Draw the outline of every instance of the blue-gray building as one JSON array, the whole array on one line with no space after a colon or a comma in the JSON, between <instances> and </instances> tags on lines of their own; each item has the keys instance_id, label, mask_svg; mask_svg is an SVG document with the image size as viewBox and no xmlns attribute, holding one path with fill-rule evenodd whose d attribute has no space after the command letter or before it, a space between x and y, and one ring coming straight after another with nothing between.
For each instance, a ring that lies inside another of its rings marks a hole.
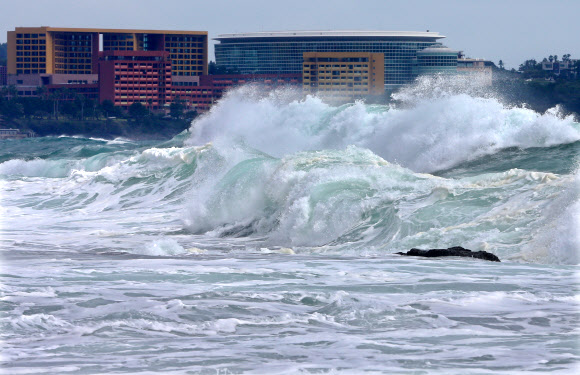
<instances>
[{"instance_id":1,"label":"blue-gray building","mask_svg":"<svg viewBox=\"0 0 580 375\"><path fill-rule=\"evenodd\" d=\"M419 52L430 47L442 47L438 40L446 37L435 32L377 31L285 31L281 32L263 32L228 34L219 35L215 40L220 41L215 46L216 65L237 70L243 74L301 74L304 52L361 52L384 53L385 59L384 67L386 88L392 88L412 81L420 71L431 72L437 70L436 62L441 61L443 70L456 69L457 63L457 53L447 49L442 56L432 56L432 53L421 55ZM421 64L426 64L423 69Z\"/></svg>"}]
</instances>

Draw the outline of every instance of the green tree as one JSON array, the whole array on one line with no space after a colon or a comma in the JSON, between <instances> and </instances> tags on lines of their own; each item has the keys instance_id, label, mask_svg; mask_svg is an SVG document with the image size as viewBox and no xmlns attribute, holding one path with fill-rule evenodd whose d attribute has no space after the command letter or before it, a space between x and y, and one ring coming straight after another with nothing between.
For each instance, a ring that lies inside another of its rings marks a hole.
<instances>
[{"instance_id":1,"label":"green tree","mask_svg":"<svg viewBox=\"0 0 580 375\"><path fill-rule=\"evenodd\" d=\"M101 112L106 116L104 117L120 117L121 115L121 110L120 108L115 106L113 102L110 100L105 100L101 103L100 108Z\"/></svg>"},{"instance_id":2,"label":"green tree","mask_svg":"<svg viewBox=\"0 0 580 375\"><path fill-rule=\"evenodd\" d=\"M0 113L5 119L11 120L18 119L24 115L24 110L23 105L13 100L9 101L2 101L0 108Z\"/></svg>"},{"instance_id":3,"label":"green tree","mask_svg":"<svg viewBox=\"0 0 580 375\"><path fill-rule=\"evenodd\" d=\"M174 100L173 100L171 104L170 105L170 116L176 119L181 117L185 108L185 106L182 100L178 98Z\"/></svg>"},{"instance_id":4,"label":"green tree","mask_svg":"<svg viewBox=\"0 0 580 375\"><path fill-rule=\"evenodd\" d=\"M69 117L70 118L78 118L80 113L80 108L74 100L67 100L62 103L61 109L62 107L62 113Z\"/></svg>"},{"instance_id":5,"label":"green tree","mask_svg":"<svg viewBox=\"0 0 580 375\"><path fill-rule=\"evenodd\" d=\"M128 109L129 116L136 121L139 121L146 117L149 113L148 109L142 104L140 102L136 102L130 105Z\"/></svg>"},{"instance_id":6,"label":"green tree","mask_svg":"<svg viewBox=\"0 0 580 375\"><path fill-rule=\"evenodd\" d=\"M500 59L498 64L500 69L503 70L504 70L504 64L502 60L501 61Z\"/></svg>"}]
</instances>

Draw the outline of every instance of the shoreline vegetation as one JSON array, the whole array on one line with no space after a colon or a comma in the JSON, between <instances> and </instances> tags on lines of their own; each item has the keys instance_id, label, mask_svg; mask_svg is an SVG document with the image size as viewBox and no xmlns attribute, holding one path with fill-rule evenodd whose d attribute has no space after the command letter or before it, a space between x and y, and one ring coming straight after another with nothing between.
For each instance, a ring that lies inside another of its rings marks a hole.
<instances>
[{"instance_id":1,"label":"shoreline vegetation","mask_svg":"<svg viewBox=\"0 0 580 375\"><path fill-rule=\"evenodd\" d=\"M4 89L0 99L0 129L17 129L21 131L32 131L38 136L73 136L94 137L106 139L121 137L136 140L165 140L170 139L190 127L191 122L198 114L194 111L184 112L182 103L173 103L170 108L170 113L153 113L140 103L134 103L126 112L119 108L114 106L112 102L106 100L101 104L76 96L60 102L53 97L19 97L5 93L11 89Z\"/></svg>"}]
</instances>

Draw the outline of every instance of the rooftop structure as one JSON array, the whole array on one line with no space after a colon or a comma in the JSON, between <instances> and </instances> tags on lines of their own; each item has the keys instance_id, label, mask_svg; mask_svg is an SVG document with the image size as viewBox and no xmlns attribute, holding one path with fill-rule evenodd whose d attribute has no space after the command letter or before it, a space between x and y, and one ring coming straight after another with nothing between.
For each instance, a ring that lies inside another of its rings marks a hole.
<instances>
[{"instance_id":1,"label":"rooftop structure","mask_svg":"<svg viewBox=\"0 0 580 375\"><path fill-rule=\"evenodd\" d=\"M384 83L386 87L395 87L412 81L416 76L412 68L413 62L417 57L417 52L431 46L438 45L438 40L446 37L436 32L398 31L375 31L346 30L342 31L290 31L223 34L214 39L220 42L215 46L216 64L232 70L236 70L243 74L291 74L302 73L303 53L308 52L351 52L382 53L384 57Z\"/></svg>"}]
</instances>

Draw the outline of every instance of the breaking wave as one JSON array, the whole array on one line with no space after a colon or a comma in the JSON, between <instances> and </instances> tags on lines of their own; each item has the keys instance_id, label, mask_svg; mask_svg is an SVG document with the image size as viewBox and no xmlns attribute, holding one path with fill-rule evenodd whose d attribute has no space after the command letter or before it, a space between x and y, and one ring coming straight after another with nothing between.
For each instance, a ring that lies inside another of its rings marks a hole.
<instances>
[{"instance_id":1,"label":"breaking wave","mask_svg":"<svg viewBox=\"0 0 580 375\"><path fill-rule=\"evenodd\" d=\"M541 114L526 108L508 107L495 97L444 87L438 82L425 81L398 93L392 105L373 105L360 102L333 107L316 97L298 98L294 91L286 89L265 93L249 85L230 92L207 114L194 121L189 132L156 147L120 140L112 142L90 139L56 138L40 141L36 158L25 157L13 142L1 157L0 176L16 183L5 191L19 194L18 180L42 179L22 202L26 207L82 216L104 214L125 219L128 211L139 218L141 226L155 227L162 219L180 223L187 233L233 241L242 238L252 238L269 248L291 248L293 252L384 254L416 247L444 247L460 245L476 250L491 250L503 259L531 262L577 264L580 260L578 158L580 147L580 125L570 116L563 116L556 108ZM181 244L163 239L141 248L137 253L151 255L176 255L188 253Z\"/></svg>"}]
</instances>

